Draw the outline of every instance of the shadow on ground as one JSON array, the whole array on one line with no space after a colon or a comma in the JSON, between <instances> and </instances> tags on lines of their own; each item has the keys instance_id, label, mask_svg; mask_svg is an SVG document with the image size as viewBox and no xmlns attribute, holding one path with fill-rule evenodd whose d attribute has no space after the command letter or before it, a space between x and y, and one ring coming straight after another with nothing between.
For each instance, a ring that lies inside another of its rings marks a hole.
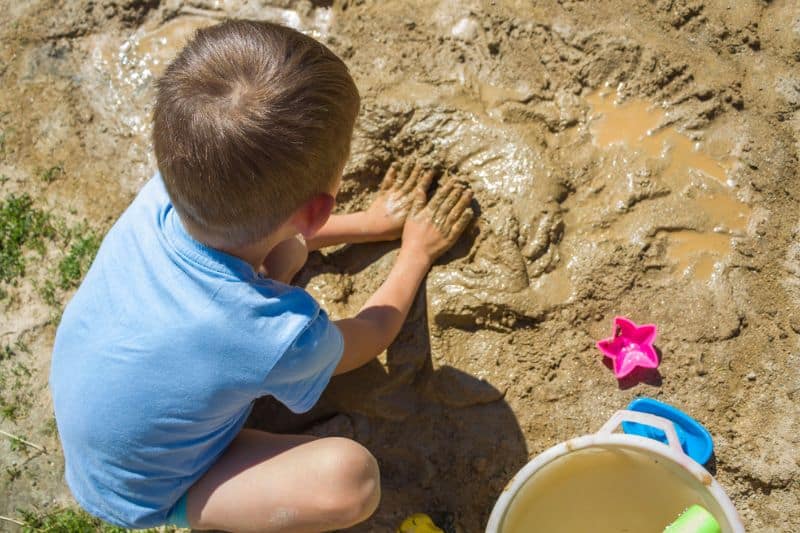
<instances>
[{"instance_id":1,"label":"shadow on ground","mask_svg":"<svg viewBox=\"0 0 800 533\"><path fill-rule=\"evenodd\" d=\"M386 365L375 361L353 372L334 378L320 401L309 413L295 415L270 397L258 399L247 426L267 431L311 433L320 436L342 436L353 438L367 447L377 458L381 468L383 497L380 508L368 522L358 527L355 531L394 531L405 516L418 512L429 513L440 526L449 531L478 531L483 529L496 499L507 482L527 460L527 447L516 417L498 390L488 383L450 366L434 368L431 361L428 322L425 306L425 294L422 290L398 339L387 351Z\"/></svg>"}]
</instances>

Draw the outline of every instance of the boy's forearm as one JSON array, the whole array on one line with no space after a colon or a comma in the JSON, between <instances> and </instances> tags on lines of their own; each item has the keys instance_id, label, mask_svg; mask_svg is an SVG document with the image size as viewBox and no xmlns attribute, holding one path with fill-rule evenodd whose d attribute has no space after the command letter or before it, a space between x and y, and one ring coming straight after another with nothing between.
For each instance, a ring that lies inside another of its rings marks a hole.
<instances>
[{"instance_id":1,"label":"boy's forearm","mask_svg":"<svg viewBox=\"0 0 800 533\"><path fill-rule=\"evenodd\" d=\"M362 243L396 239L397 235L389 235L375 228L366 215L364 211L341 215L332 215L324 226L312 237L307 239L307 245L310 252L324 247L347 243Z\"/></svg>"},{"instance_id":2,"label":"boy's forearm","mask_svg":"<svg viewBox=\"0 0 800 533\"><path fill-rule=\"evenodd\" d=\"M373 359L387 348L396 337L406 319L417 292L431 265L430 260L421 254L416 254L402 247L397 260L388 277L375 293L371 296L354 318L337 321L337 325L341 330L345 340L344 357L334 373L339 374L360 367Z\"/></svg>"}]
</instances>

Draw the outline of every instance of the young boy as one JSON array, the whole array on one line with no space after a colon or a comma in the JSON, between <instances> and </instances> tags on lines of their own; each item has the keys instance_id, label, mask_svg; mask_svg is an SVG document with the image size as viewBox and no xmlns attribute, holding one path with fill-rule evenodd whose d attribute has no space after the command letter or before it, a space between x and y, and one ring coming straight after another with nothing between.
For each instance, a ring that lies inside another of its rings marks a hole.
<instances>
[{"instance_id":1,"label":"young boy","mask_svg":"<svg viewBox=\"0 0 800 533\"><path fill-rule=\"evenodd\" d=\"M434 175L418 166L390 169L373 204L365 212L331 217L359 105L359 94L343 62L321 44L293 30L267 23L231 21L200 31L160 79L154 114L154 144L159 170L109 232L83 284L66 309L56 337L50 379L58 427L66 459L66 479L81 506L110 523L137 528L169 523L187 527L236 531L317 531L344 528L368 518L381 497L376 459L364 448L350 439L271 434L242 428L255 398L271 394L297 413L311 409L332 375L358 368L383 351L398 334L419 286L435 259L455 242L471 218L469 189L455 181L447 181L428 202L425 195ZM332 322L305 290L287 285L312 250L337 243L388 240L402 237L402 246L389 276L354 318Z\"/></svg>"}]
</instances>

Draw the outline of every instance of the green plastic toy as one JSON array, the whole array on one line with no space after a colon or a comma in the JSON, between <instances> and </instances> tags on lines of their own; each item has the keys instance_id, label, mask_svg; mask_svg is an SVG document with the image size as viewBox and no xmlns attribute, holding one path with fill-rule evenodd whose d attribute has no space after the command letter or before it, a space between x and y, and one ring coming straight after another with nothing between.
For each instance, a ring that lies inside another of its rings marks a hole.
<instances>
[{"instance_id":1,"label":"green plastic toy","mask_svg":"<svg viewBox=\"0 0 800 533\"><path fill-rule=\"evenodd\" d=\"M664 529L663 533L721 533L721 529L719 524L712 514L699 505L693 505L680 515L678 519Z\"/></svg>"}]
</instances>

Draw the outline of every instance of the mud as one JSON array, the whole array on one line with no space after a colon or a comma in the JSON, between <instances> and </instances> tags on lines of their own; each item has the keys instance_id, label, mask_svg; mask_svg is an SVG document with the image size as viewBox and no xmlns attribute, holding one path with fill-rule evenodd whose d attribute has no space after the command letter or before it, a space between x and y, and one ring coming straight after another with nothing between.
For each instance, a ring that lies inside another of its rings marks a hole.
<instances>
[{"instance_id":1,"label":"mud","mask_svg":"<svg viewBox=\"0 0 800 533\"><path fill-rule=\"evenodd\" d=\"M256 427L351 436L368 446L380 460L384 485L382 507L359 531L391 531L412 512L428 512L451 531L480 531L499 492L522 464L551 445L594 430L637 395L653 396L680 407L705 424L715 438L716 456L710 468L737 506L749 531L800 531L799 442L800 226L798 220L800 125L800 8L792 1L730 3L718 0L491 2L353 1L127 1L66 4L62 10L41 1L7 4L10 17L0 24L0 62L3 195L25 190L63 216L84 217L106 230L156 168L148 140L153 81L192 30L230 16L282 21L320 38L347 61L362 93L363 105L339 203L342 212L366 206L391 161L413 156L433 160L471 184L479 217L462 241L434 267L398 340L374 364L334 380L319 405L308 415L293 418L269 400L260 401L250 423ZM50 453L28 455L7 449L0 462L23 473L0 478L0 514L14 515L14 508L68 501L56 437L43 431L51 417L46 378L54 325L34 289L43 273L33 268L0 315L2 343L24 339L30 347L31 389L37 401L26 418L0 427L44 443ZM379 244L335 249L312 256L299 281L337 318L355 312L388 273L397 246ZM608 334L616 314L659 324L660 369L617 382L592 344ZM41 183L39 169L63 163L65 174L52 183Z\"/></svg>"}]
</instances>

